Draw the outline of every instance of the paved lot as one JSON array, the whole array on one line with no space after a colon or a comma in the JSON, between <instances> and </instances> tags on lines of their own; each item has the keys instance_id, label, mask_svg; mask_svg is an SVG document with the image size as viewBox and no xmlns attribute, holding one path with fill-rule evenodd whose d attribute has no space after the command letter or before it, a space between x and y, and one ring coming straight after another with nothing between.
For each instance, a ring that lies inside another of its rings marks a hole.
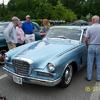
<instances>
[{"instance_id":1,"label":"paved lot","mask_svg":"<svg viewBox=\"0 0 100 100\"><path fill-rule=\"evenodd\" d=\"M99 82L95 82L95 78L93 81L89 82L86 81L84 77L85 77L86 71L85 69L82 70L74 76L71 84L68 88L64 89L57 87L59 86L53 87L48 87L36 85L29 84L19 85L13 82L11 77L7 76L2 70L0 66L0 94L4 96L6 96L7 100L100 100L100 84ZM99 89L96 89L97 88Z\"/></svg>"}]
</instances>

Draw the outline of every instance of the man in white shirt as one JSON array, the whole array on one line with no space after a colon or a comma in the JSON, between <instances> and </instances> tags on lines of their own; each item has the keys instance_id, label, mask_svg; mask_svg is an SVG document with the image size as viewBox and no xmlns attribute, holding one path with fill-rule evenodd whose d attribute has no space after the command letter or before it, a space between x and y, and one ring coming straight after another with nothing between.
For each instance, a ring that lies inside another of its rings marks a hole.
<instances>
[{"instance_id":1,"label":"man in white shirt","mask_svg":"<svg viewBox=\"0 0 100 100\"><path fill-rule=\"evenodd\" d=\"M4 31L4 35L8 46L9 50L16 47L17 40L16 27L19 21L19 18L15 17L12 17L12 22L10 22L6 29Z\"/></svg>"}]
</instances>

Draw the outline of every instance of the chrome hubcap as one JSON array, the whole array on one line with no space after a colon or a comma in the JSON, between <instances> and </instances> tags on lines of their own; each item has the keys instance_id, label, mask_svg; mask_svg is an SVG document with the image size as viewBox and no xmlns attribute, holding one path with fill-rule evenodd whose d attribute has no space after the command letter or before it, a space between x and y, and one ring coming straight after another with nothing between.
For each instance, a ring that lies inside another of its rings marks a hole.
<instances>
[{"instance_id":1,"label":"chrome hubcap","mask_svg":"<svg viewBox=\"0 0 100 100\"><path fill-rule=\"evenodd\" d=\"M72 67L73 66L69 65L66 70L65 73L65 83L68 84L69 84L72 78Z\"/></svg>"}]
</instances>

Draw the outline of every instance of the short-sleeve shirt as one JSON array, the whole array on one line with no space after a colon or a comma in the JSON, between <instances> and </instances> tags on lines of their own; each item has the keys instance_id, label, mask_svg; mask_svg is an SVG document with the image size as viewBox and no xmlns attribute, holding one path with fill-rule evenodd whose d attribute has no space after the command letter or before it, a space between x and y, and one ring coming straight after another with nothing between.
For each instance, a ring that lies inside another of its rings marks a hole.
<instances>
[{"instance_id":1,"label":"short-sleeve shirt","mask_svg":"<svg viewBox=\"0 0 100 100\"><path fill-rule=\"evenodd\" d=\"M26 35L27 34L32 34L34 29L34 26L32 22L25 22L22 24L22 28Z\"/></svg>"},{"instance_id":2,"label":"short-sleeve shirt","mask_svg":"<svg viewBox=\"0 0 100 100\"><path fill-rule=\"evenodd\" d=\"M89 38L89 44L100 44L100 24L96 23L97 24L94 24L87 29L86 33L86 37Z\"/></svg>"}]
</instances>

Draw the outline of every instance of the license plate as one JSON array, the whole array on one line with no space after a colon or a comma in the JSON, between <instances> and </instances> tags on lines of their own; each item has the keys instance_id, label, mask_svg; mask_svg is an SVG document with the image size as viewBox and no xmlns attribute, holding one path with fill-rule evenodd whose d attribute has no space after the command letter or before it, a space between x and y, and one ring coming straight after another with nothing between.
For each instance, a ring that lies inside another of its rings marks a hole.
<instances>
[{"instance_id":1,"label":"license plate","mask_svg":"<svg viewBox=\"0 0 100 100\"><path fill-rule=\"evenodd\" d=\"M15 76L13 76L13 81L18 84L22 84L22 78Z\"/></svg>"}]
</instances>

